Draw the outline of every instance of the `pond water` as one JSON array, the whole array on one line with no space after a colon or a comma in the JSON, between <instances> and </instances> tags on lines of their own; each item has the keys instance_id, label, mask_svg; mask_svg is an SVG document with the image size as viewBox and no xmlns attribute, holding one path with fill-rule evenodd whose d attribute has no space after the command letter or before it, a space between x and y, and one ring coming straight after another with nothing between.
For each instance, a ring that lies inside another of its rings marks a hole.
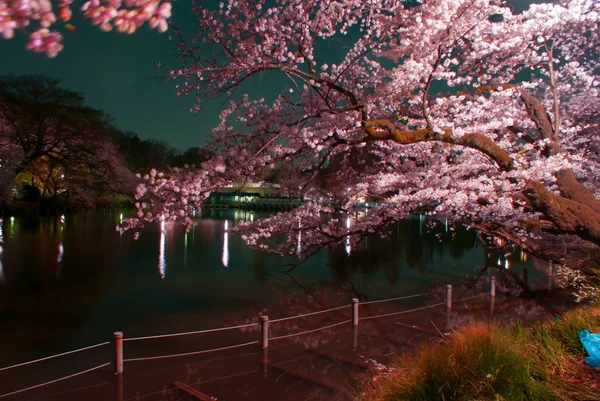
<instances>
[{"instance_id":1,"label":"pond water","mask_svg":"<svg viewBox=\"0 0 600 401\"><path fill-rule=\"evenodd\" d=\"M0 225L0 343L4 345L0 354L0 367L23 361L109 340L114 331L122 331L129 337L233 325L255 320L259 313L280 316L290 315L290 305L297 301L297 295L320 291L322 306L329 307L349 300L348 289L363 299L379 299L413 294L427 290L437 283L457 281L473 276L490 257L478 243L474 232L441 224L433 229L428 228L425 217L417 216L397 224L389 240L371 236L357 249L351 250L344 246L322 251L294 269L291 276L284 273L295 260L246 248L241 239L225 231L240 220L252 220L261 216L256 212L228 209L207 209L198 216L198 224L189 232L178 226L168 226L163 234L157 224L147 226L138 240L133 240L132 233L118 233L114 226L133 212L120 210L37 218L3 216ZM508 258L495 261L516 272L532 264L518 249ZM530 268L532 279L541 274Z\"/></svg>"}]
</instances>

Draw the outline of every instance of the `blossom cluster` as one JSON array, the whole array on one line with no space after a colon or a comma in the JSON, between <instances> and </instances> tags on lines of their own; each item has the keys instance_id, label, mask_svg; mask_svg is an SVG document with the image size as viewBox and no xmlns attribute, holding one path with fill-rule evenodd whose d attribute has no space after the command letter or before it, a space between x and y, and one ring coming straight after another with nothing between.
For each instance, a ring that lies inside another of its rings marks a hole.
<instances>
[{"instance_id":1,"label":"blossom cluster","mask_svg":"<svg viewBox=\"0 0 600 401\"><path fill-rule=\"evenodd\" d=\"M5 39L10 39L14 37L15 31L23 31L28 32L29 38L27 48L35 52L44 53L49 57L55 57L63 48L63 36L56 27L58 19L67 23L72 17L72 6L73 0L60 0L54 3L50 0L0 0L0 35ZM167 28L167 21L171 16L171 5L170 1L154 0L87 0L81 5L80 10L84 16L105 31L109 31L116 27L117 32L132 33L147 21L149 26L163 33ZM68 31L75 29L72 25L66 23L65 27ZM40 26L27 30L34 23Z\"/></svg>"}]
</instances>

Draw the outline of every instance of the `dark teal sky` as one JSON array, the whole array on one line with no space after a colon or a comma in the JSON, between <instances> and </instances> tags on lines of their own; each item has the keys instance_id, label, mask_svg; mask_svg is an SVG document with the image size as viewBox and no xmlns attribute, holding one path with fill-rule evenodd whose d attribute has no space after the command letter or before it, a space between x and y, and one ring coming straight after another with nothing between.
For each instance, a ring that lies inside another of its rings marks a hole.
<instances>
[{"instance_id":1,"label":"dark teal sky","mask_svg":"<svg viewBox=\"0 0 600 401\"><path fill-rule=\"evenodd\" d=\"M114 32L104 33L89 22L75 16L72 22L78 29L74 32L63 32L65 49L53 60L25 49L25 38L21 35L9 40L0 39L0 74L45 74L61 80L63 87L84 94L87 104L113 115L120 129L134 131L143 139L153 138L166 141L176 148L183 149L202 144L204 135L216 124L222 101L214 100L199 113L193 115L189 110L194 104L194 97L176 97L174 81L163 81L159 79L161 72L155 68L155 62L160 61L166 66L180 64L171 56L175 54L174 43L168 40L169 32L161 34L144 26L131 36ZM192 32L196 29L195 16L191 11L191 0L173 1L173 23L185 32ZM266 89L266 84L258 80L252 84L251 92L258 93ZM511 0L516 10L521 10L531 0Z\"/></svg>"}]
</instances>

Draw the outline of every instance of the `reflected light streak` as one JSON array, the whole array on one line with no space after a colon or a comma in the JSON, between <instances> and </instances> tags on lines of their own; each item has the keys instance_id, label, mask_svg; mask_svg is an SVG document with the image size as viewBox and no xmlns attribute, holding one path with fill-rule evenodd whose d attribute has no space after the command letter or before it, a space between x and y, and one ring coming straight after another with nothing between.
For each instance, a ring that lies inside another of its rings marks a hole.
<instances>
[{"instance_id":1,"label":"reflected light streak","mask_svg":"<svg viewBox=\"0 0 600 401\"><path fill-rule=\"evenodd\" d=\"M184 268L187 267L187 263L188 243L188 234L187 231L184 235Z\"/></svg>"},{"instance_id":2,"label":"reflected light streak","mask_svg":"<svg viewBox=\"0 0 600 401\"><path fill-rule=\"evenodd\" d=\"M350 237L348 236L346 236L345 241L345 250L348 256L349 254L350 256L351 250ZM347 216L346 223L347 232L351 231L350 230L351 223L350 218L350 216Z\"/></svg>"},{"instance_id":3,"label":"reflected light streak","mask_svg":"<svg viewBox=\"0 0 600 401\"><path fill-rule=\"evenodd\" d=\"M510 263L508 259L505 259L504 268L506 269L510 269Z\"/></svg>"},{"instance_id":4,"label":"reflected light streak","mask_svg":"<svg viewBox=\"0 0 600 401\"><path fill-rule=\"evenodd\" d=\"M224 267L228 267L229 263L229 255L228 234L228 222L229 221L225 220L224 227L225 230L224 235L223 250L222 255L222 263Z\"/></svg>"},{"instance_id":5,"label":"reflected light streak","mask_svg":"<svg viewBox=\"0 0 600 401\"><path fill-rule=\"evenodd\" d=\"M161 227L160 233L159 252L158 269L162 280L166 277L166 266L165 249L166 237L165 224L164 219L161 222L160 229Z\"/></svg>"},{"instance_id":6,"label":"reflected light streak","mask_svg":"<svg viewBox=\"0 0 600 401\"><path fill-rule=\"evenodd\" d=\"M62 262L64 253L64 247L62 242L60 242L58 246L58 250L57 261L58 263Z\"/></svg>"},{"instance_id":7,"label":"reflected light streak","mask_svg":"<svg viewBox=\"0 0 600 401\"><path fill-rule=\"evenodd\" d=\"M300 254L302 250L301 242L302 238L302 232L300 231L301 225L300 221L298 225L299 229L297 239L297 255L301 255Z\"/></svg>"}]
</instances>

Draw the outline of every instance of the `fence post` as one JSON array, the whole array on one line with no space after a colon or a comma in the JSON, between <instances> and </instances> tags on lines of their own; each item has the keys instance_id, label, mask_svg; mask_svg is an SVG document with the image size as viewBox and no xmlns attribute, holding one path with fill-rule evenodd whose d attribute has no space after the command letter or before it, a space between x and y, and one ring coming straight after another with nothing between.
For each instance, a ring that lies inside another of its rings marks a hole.
<instances>
[{"instance_id":1,"label":"fence post","mask_svg":"<svg viewBox=\"0 0 600 401\"><path fill-rule=\"evenodd\" d=\"M357 298L352 298L352 326L356 328L359 324L359 299Z\"/></svg>"},{"instance_id":2,"label":"fence post","mask_svg":"<svg viewBox=\"0 0 600 401\"><path fill-rule=\"evenodd\" d=\"M268 348L269 332L268 334L269 328L269 320L268 316L261 316L261 331L262 335L261 348L264 349Z\"/></svg>"},{"instance_id":3,"label":"fence post","mask_svg":"<svg viewBox=\"0 0 600 401\"><path fill-rule=\"evenodd\" d=\"M115 348L115 374L123 374L123 332L115 332L113 333Z\"/></svg>"},{"instance_id":4,"label":"fence post","mask_svg":"<svg viewBox=\"0 0 600 401\"><path fill-rule=\"evenodd\" d=\"M447 284L446 287L446 303L447 309L449 312L452 308L452 286L451 284Z\"/></svg>"}]
</instances>

